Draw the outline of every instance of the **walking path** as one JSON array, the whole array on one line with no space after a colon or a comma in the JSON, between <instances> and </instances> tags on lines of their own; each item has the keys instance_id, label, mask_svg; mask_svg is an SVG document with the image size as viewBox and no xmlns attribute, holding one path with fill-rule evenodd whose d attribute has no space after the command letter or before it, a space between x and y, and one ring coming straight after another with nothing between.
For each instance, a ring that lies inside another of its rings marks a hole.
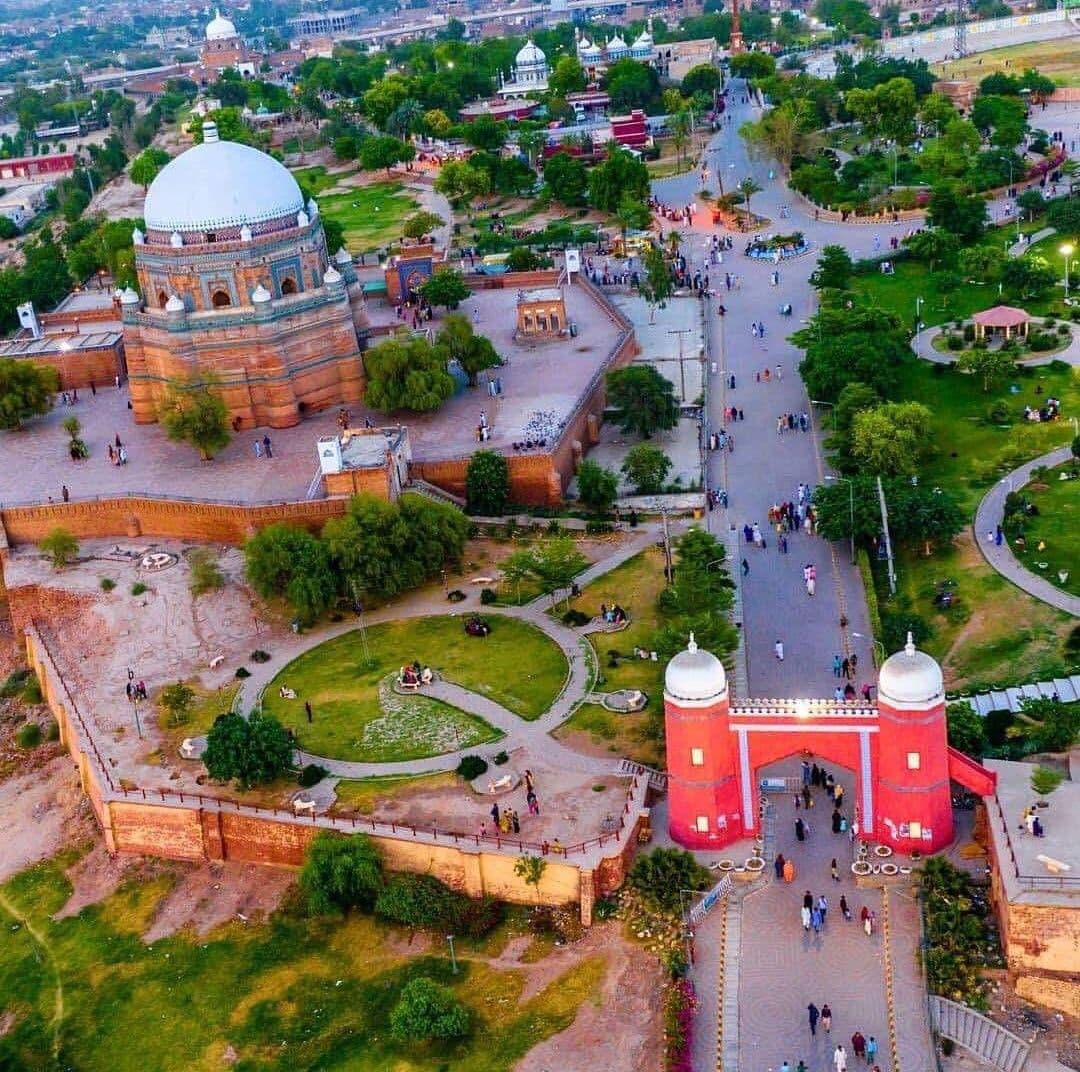
<instances>
[{"instance_id":1,"label":"walking path","mask_svg":"<svg viewBox=\"0 0 1080 1072\"><path fill-rule=\"evenodd\" d=\"M1071 446L1064 446L1033 460L1013 471L994 485L981 501L976 512L974 524L975 540L988 563L1003 576L1029 594L1075 617L1080 617L1080 598L1058 588L1048 581L1027 569L1015 558L1006 541L997 546L994 537L997 526L1003 523L1005 499L1012 490L1021 488L1030 481L1033 470L1041 466L1053 467L1064 464L1071 458Z\"/></svg>"}]
</instances>

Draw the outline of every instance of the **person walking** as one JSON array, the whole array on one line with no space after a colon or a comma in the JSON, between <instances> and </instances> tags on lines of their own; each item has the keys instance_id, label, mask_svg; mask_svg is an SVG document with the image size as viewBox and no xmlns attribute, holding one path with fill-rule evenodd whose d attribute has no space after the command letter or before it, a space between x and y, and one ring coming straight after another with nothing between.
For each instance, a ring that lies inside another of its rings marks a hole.
<instances>
[{"instance_id":1,"label":"person walking","mask_svg":"<svg viewBox=\"0 0 1080 1072\"><path fill-rule=\"evenodd\" d=\"M817 902L817 907L820 912L823 926L824 926L827 917L827 913L829 906L827 898L825 895L820 895Z\"/></svg>"},{"instance_id":2,"label":"person walking","mask_svg":"<svg viewBox=\"0 0 1080 1072\"><path fill-rule=\"evenodd\" d=\"M774 862L774 869L777 880L781 880L783 873L783 866L785 862L785 858L782 853L778 853Z\"/></svg>"},{"instance_id":3,"label":"person walking","mask_svg":"<svg viewBox=\"0 0 1080 1072\"><path fill-rule=\"evenodd\" d=\"M750 571L750 567L747 559L744 557L741 562L742 572L742 576L747 577Z\"/></svg>"},{"instance_id":4,"label":"person walking","mask_svg":"<svg viewBox=\"0 0 1080 1072\"><path fill-rule=\"evenodd\" d=\"M777 639L774 644L774 653L777 660L782 662L784 659L784 643L779 639Z\"/></svg>"},{"instance_id":5,"label":"person walking","mask_svg":"<svg viewBox=\"0 0 1080 1072\"><path fill-rule=\"evenodd\" d=\"M840 882L840 877L837 859L833 858L831 862L830 869L831 876L835 882Z\"/></svg>"},{"instance_id":6,"label":"person walking","mask_svg":"<svg viewBox=\"0 0 1080 1072\"><path fill-rule=\"evenodd\" d=\"M810 912L811 920L811 924L815 933L820 933L823 925L823 920L819 909L815 906Z\"/></svg>"},{"instance_id":7,"label":"person walking","mask_svg":"<svg viewBox=\"0 0 1080 1072\"><path fill-rule=\"evenodd\" d=\"M847 1068L847 1057L846 1052L842 1044L838 1044L833 1056L833 1065L836 1072L846 1072Z\"/></svg>"},{"instance_id":8,"label":"person walking","mask_svg":"<svg viewBox=\"0 0 1080 1072\"><path fill-rule=\"evenodd\" d=\"M870 1036L866 1043L865 1052L866 1062L869 1067L874 1064L878 1051L878 1044L874 1036Z\"/></svg>"},{"instance_id":9,"label":"person walking","mask_svg":"<svg viewBox=\"0 0 1080 1072\"><path fill-rule=\"evenodd\" d=\"M805 839L805 825L803 820L801 817L797 817L795 821L795 831L796 837L799 842L803 842Z\"/></svg>"},{"instance_id":10,"label":"person walking","mask_svg":"<svg viewBox=\"0 0 1080 1072\"><path fill-rule=\"evenodd\" d=\"M851 921L852 915L850 909L846 900L846 896L842 894L840 898L839 905L840 909L845 921Z\"/></svg>"},{"instance_id":11,"label":"person walking","mask_svg":"<svg viewBox=\"0 0 1080 1072\"><path fill-rule=\"evenodd\" d=\"M867 936L872 936L874 927L875 918L874 913L868 906L864 905L861 910L860 917L865 932Z\"/></svg>"},{"instance_id":12,"label":"person walking","mask_svg":"<svg viewBox=\"0 0 1080 1072\"><path fill-rule=\"evenodd\" d=\"M803 786L809 786L811 783L811 768L809 762L803 759L801 766L802 782Z\"/></svg>"},{"instance_id":13,"label":"person walking","mask_svg":"<svg viewBox=\"0 0 1080 1072\"><path fill-rule=\"evenodd\" d=\"M800 915L802 926L805 931L809 931L813 921L813 915L812 910L803 905L800 911Z\"/></svg>"},{"instance_id":14,"label":"person walking","mask_svg":"<svg viewBox=\"0 0 1080 1072\"><path fill-rule=\"evenodd\" d=\"M822 1025L826 1033L831 1033L832 1013L831 1008L826 1002L821 1009L821 1019Z\"/></svg>"},{"instance_id":15,"label":"person walking","mask_svg":"<svg viewBox=\"0 0 1080 1072\"><path fill-rule=\"evenodd\" d=\"M812 1001L807 1007L810 1032L812 1036L816 1036L816 1030L818 1021L820 1014L816 1005Z\"/></svg>"},{"instance_id":16,"label":"person walking","mask_svg":"<svg viewBox=\"0 0 1080 1072\"><path fill-rule=\"evenodd\" d=\"M304 703L306 717L309 724L313 722L313 713L310 701L305 701L305 705Z\"/></svg>"},{"instance_id":17,"label":"person walking","mask_svg":"<svg viewBox=\"0 0 1080 1072\"><path fill-rule=\"evenodd\" d=\"M856 1058L865 1059L866 1039L857 1028L851 1037L852 1049L853 1053Z\"/></svg>"},{"instance_id":18,"label":"person walking","mask_svg":"<svg viewBox=\"0 0 1080 1072\"><path fill-rule=\"evenodd\" d=\"M269 459L273 459L272 444L268 434L263 437L262 443L266 457Z\"/></svg>"}]
</instances>

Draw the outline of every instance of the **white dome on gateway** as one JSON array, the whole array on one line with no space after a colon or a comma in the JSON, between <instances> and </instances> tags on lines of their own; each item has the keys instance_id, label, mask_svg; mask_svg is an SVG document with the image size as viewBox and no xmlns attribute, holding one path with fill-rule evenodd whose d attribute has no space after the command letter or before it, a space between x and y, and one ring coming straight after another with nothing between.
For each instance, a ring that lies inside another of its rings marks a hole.
<instances>
[{"instance_id":1,"label":"white dome on gateway","mask_svg":"<svg viewBox=\"0 0 1080 1072\"><path fill-rule=\"evenodd\" d=\"M149 188L143 213L149 242L162 234L215 234L224 229L239 229L247 224L255 232L281 229L272 225L279 222L284 226L296 226L296 217L304 208L303 196L295 179L281 163L257 149L239 143L219 140L215 123L205 123L203 143L187 150L162 169Z\"/></svg>"},{"instance_id":2,"label":"white dome on gateway","mask_svg":"<svg viewBox=\"0 0 1080 1072\"><path fill-rule=\"evenodd\" d=\"M727 690L726 674L722 663L714 654L699 648L692 633L686 650L678 653L669 662L665 671L665 694L671 701L696 704L719 699Z\"/></svg>"},{"instance_id":3,"label":"white dome on gateway","mask_svg":"<svg viewBox=\"0 0 1080 1072\"><path fill-rule=\"evenodd\" d=\"M909 631L905 648L889 657L880 668L878 680L878 696L885 703L903 708L920 709L933 706L944 699L943 675L940 665L928 654L917 649Z\"/></svg>"}]
</instances>

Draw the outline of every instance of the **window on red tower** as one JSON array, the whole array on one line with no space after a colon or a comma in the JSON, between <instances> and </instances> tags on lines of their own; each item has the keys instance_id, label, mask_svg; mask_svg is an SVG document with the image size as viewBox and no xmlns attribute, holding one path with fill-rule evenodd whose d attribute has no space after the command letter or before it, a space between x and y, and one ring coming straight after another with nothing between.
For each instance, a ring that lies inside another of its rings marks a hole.
<instances>
[{"instance_id":1,"label":"window on red tower","mask_svg":"<svg viewBox=\"0 0 1080 1072\"><path fill-rule=\"evenodd\" d=\"M907 752L907 769L914 771L921 770L921 756L919 752Z\"/></svg>"},{"instance_id":2,"label":"window on red tower","mask_svg":"<svg viewBox=\"0 0 1080 1072\"><path fill-rule=\"evenodd\" d=\"M690 759L691 765L699 767L704 765L704 750L700 748L690 748Z\"/></svg>"},{"instance_id":3,"label":"window on red tower","mask_svg":"<svg viewBox=\"0 0 1080 1072\"><path fill-rule=\"evenodd\" d=\"M709 821L707 816L701 815L696 818L695 828L697 832L707 833L709 829Z\"/></svg>"}]
</instances>

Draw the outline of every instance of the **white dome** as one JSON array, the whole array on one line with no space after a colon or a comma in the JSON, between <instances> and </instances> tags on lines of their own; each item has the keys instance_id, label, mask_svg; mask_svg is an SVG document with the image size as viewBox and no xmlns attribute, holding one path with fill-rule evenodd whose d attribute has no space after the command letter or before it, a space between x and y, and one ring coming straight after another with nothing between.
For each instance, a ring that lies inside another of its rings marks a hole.
<instances>
[{"instance_id":1,"label":"white dome","mask_svg":"<svg viewBox=\"0 0 1080 1072\"><path fill-rule=\"evenodd\" d=\"M325 283L330 284L337 283L342 280L341 274L331 265L324 274L323 279Z\"/></svg>"},{"instance_id":2,"label":"white dome","mask_svg":"<svg viewBox=\"0 0 1080 1072\"><path fill-rule=\"evenodd\" d=\"M221 15L220 9L215 9L215 16L206 27L205 33L206 39L210 41L231 39L238 36L236 28L232 21Z\"/></svg>"},{"instance_id":3,"label":"white dome","mask_svg":"<svg viewBox=\"0 0 1080 1072\"><path fill-rule=\"evenodd\" d=\"M616 35L608 41L607 46L609 52L614 52L625 51L627 48L627 44L617 32Z\"/></svg>"},{"instance_id":4,"label":"white dome","mask_svg":"<svg viewBox=\"0 0 1080 1072\"><path fill-rule=\"evenodd\" d=\"M259 304L271 301L271 294L260 282L251 293L251 299L253 304Z\"/></svg>"},{"instance_id":5,"label":"white dome","mask_svg":"<svg viewBox=\"0 0 1080 1072\"><path fill-rule=\"evenodd\" d=\"M184 302L177 295L173 294L168 299L165 306L165 312L181 312L185 310Z\"/></svg>"},{"instance_id":6,"label":"white dome","mask_svg":"<svg viewBox=\"0 0 1080 1072\"><path fill-rule=\"evenodd\" d=\"M530 39L519 51L516 56L516 65L520 66L539 65L546 63L546 56Z\"/></svg>"},{"instance_id":7,"label":"white dome","mask_svg":"<svg viewBox=\"0 0 1080 1072\"><path fill-rule=\"evenodd\" d=\"M590 56L591 57L599 57L602 51L600 47L585 40L581 49L581 54Z\"/></svg>"},{"instance_id":8,"label":"white dome","mask_svg":"<svg viewBox=\"0 0 1080 1072\"><path fill-rule=\"evenodd\" d=\"M351 256L343 245L337 252L334 257L334 261L340 265L352 265L353 261Z\"/></svg>"},{"instance_id":9,"label":"white dome","mask_svg":"<svg viewBox=\"0 0 1080 1072\"><path fill-rule=\"evenodd\" d=\"M144 206L144 216L148 229L171 232L202 232L228 226L252 225L302 212L304 207L303 196L294 178L282 164L257 149L239 143L217 140L216 125L207 123L204 127L204 142L187 150L164 167L150 186Z\"/></svg>"},{"instance_id":10,"label":"white dome","mask_svg":"<svg viewBox=\"0 0 1080 1072\"><path fill-rule=\"evenodd\" d=\"M686 650L675 655L668 664L665 671L665 694L676 701L702 702L719 698L726 690L726 673L720 660L712 653L699 649L691 633Z\"/></svg>"},{"instance_id":11,"label":"white dome","mask_svg":"<svg viewBox=\"0 0 1080 1072\"><path fill-rule=\"evenodd\" d=\"M925 707L932 706L943 699L944 693L942 670L937 662L928 654L916 649L910 631L904 650L889 657L880 668L878 680L878 695L882 701L904 707Z\"/></svg>"},{"instance_id":12,"label":"white dome","mask_svg":"<svg viewBox=\"0 0 1080 1072\"><path fill-rule=\"evenodd\" d=\"M633 49L651 49L653 46L653 39L647 30L643 30L639 36L635 41L633 45Z\"/></svg>"},{"instance_id":13,"label":"white dome","mask_svg":"<svg viewBox=\"0 0 1080 1072\"><path fill-rule=\"evenodd\" d=\"M120 295L120 301L122 305L136 305L140 304L141 300L138 294L129 285Z\"/></svg>"}]
</instances>

